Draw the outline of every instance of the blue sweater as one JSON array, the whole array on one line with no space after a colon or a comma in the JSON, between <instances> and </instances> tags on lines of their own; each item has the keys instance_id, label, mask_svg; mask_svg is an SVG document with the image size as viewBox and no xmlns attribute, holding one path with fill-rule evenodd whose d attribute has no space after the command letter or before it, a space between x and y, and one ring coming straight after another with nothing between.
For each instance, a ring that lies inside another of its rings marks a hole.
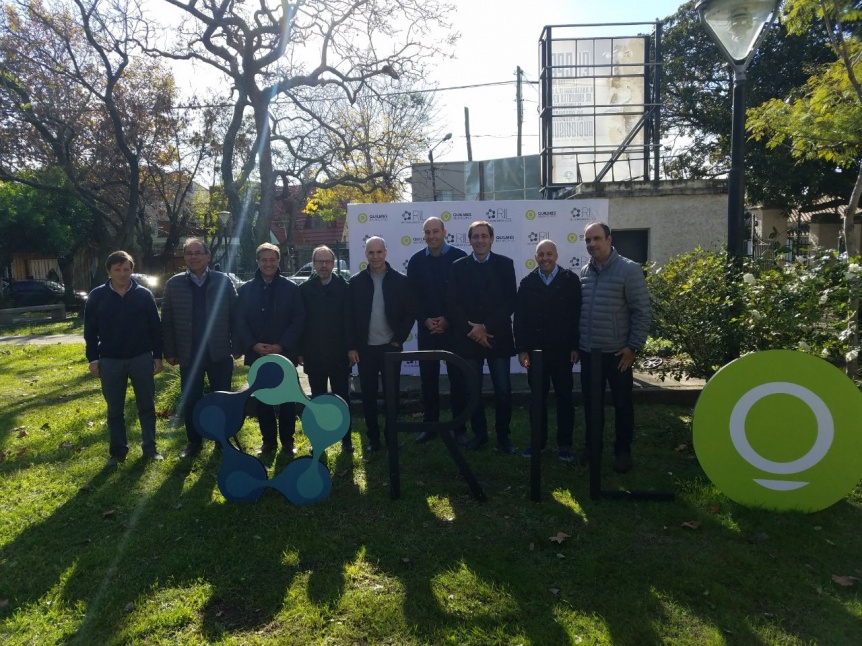
<instances>
[{"instance_id":1,"label":"blue sweater","mask_svg":"<svg viewBox=\"0 0 862 646\"><path fill-rule=\"evenodd\" d=\"M162 341L160 320L155 300L151 292L133 279L128 290L123 297L112 289L109 281L93 290L89 295L84 309L84 333L87 360L91 363L101 358L128 359L146 353L151 353L155 359L162 359Z\"/></svg>"}]
</instances>

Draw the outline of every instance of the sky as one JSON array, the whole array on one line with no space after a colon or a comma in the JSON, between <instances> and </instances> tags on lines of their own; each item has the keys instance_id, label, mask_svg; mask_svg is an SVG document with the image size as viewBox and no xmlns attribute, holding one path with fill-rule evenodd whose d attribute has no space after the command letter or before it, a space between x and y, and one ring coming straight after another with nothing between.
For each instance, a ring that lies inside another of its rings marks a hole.
<instances>
[{"instance_id":1,"label":"sky","mask_svg":"<svg viewBox=\"0 0 862 646\"><path fill-rule=\"evenodd\" d=\"M442 61L430 79L441 88L516 80L516 66L522 67L526 79L535 82L523 85L524 115L522 154L538 154L540 146L539 129L539 66L538 43L545 25L562 25L631 22L651 22L673 14L684 2L679 0L456 0L457 11L451 18L454 28L462 35L455 47L453 60ZM434 149L435 162L467 160L467 151L463 108L469 107L473 160L479 160L515 156L517 152L517 121L515 83L464 90L441 90L436 95L440 110L438 126L441 133L452 133L452 139ZM650 25L613 27L608 33L585 28L582 36L629 36L653 31Z\"/></svg>"}]
</instances>

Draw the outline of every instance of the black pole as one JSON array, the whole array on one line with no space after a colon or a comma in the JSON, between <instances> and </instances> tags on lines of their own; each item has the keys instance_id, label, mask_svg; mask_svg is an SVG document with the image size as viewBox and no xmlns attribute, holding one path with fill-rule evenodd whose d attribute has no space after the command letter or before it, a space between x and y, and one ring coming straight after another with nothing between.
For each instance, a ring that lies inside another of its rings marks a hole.
<instances>
[{"instance_id":1,"label":"black pole","mask_svg":"<svg viewBox=\"0 0 862 646\"><path fill-rule=\"evenodd\" d=\"M728 179L728 231L727 250L729 261L744 257L743 244L744 196L745 188L744 171L745 117L745 72L736 68L734 75L731 150L731 164Z\"/></svg>"},{"instance_id":2,"label":"black pole","mask_svg":"<svg viewBox=\"0 0 862 646\"><path fill-rule=\"evenodd\" d=\"M436 178L434 165L433 154L433 148L429 151L428 155L430 166L431 179L432 191L432 201L436 201Z\"/></svg>"},{"instance_id":3,"label":"black pole","mask_svg":"<svg viewBox=\"0 0 862 646\"><path fill-rule=\"evenodd\" d=\"M535 350L530 353L530 366L529 370L531 394L530 406L531 416L531 463L530 480L531 500L535 502L541 502L541 476L542 418L547 405L544 394L544 370L543 351Z\"/></svg>"},{"instance_id":4,"label":"black pole","mask_svg":"<svg viewBox=\"0 0 862 646\"><path fill-rule=\"evenodd\" d=\"M601 462L603 427L604 380L602 376L602 350L594 349L590 351L589 357L582 357L582 360L590 360L591 374L590 384L591 392L590 396L592 412L588 430L590 439L589 454L589 473L590 497L594 500L601 497Z\"/></svg>"}]
</instances>

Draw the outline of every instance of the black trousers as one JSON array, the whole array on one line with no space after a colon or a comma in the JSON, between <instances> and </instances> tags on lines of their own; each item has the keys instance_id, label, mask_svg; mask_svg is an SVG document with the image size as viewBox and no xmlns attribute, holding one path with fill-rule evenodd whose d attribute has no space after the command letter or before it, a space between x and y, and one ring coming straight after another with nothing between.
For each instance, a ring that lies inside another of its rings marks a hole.
<instances>
[{"instance_id":1,"label":"black trousers","mask_svg":"<svg viewBox=\"0 0 862 646\"><path fill-rule=\"evenodd\" d=\"M373 442L380 441L380 427L378 419L378 378L382 382L383 392L386 393L386 379L384 369L384 358L387 353L400 352L400 347L389 344L371 346L366 344L358 349L359 357L358 371L362 396L363 412L369 440ZM395 388L397 399L400 383L400 362L396 369L397 374Z\"/></svg>"},{"instance_id":2,"label":"black trousers","mask_svg":"<svg viewBox=\"0 0 862 646\"><path fill-rule=\"evenodd\" d=\"M573 398L572 393L574 382L569 352L556 352L546 351L542 353L544 368L541 384L536 384L537 378L532 368L528 369L528 380L531 390L535 392L536 388L540 386L546 404L542 411L541 428L542 447L546 448L548 437L548 413L547 400L552 382L557 406L556 420L557 424L557 432L556 436L558 447L571 447L573 439L574 415Z\"/></svg>"},{"instance_id":3,"label":"black trousers","mask_svg":"<svg viewBox=\"0 0 862 646\"><path fill-rule=\"evenodd\" d=\"M350 402L349 389L349 378L350 374L345 355L344 365L340 368L332 368L328 370L316 371L308 375L308 379L312 398L330 392L341 397L349 407ZM345 444L351 444L351 427L342 441ZM331 391L327 389L331 386Z\"/></svg>"},{"instance_id":4,"label":"black trousers","mask_svg":"<svg viewBox=\"0 0 862 646\"><path fill-rule=\"evenodd\" d=\"M600 427L604 430L604 405L605 383L609 384L615 413L615 455L630 454L634 428L634 410L632 397L633 381L633 372L631 368L621 373L618 367L620 358L612 353L602 353L601 362L601 386L599 398L600 404L598 410L594 410L592 392L592 367L589 353L584 351L581 355L581 380L586 424L585 435L585 446L590 446L590 428L593 415L598 415Z\"/></svg>"}]
</instances>

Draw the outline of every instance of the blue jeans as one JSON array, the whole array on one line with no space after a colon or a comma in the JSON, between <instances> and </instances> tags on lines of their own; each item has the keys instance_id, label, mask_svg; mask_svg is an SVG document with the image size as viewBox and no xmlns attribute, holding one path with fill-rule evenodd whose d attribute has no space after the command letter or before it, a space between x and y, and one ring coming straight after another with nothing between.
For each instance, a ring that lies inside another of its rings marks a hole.
<instances>
[{"instance_id":1,"label":"blue jeans","mask_svg":"<svg viewBox=\"0 0 862 646\"><path fill-rule=\"evenodd\" d=\"M180 366L182 398L182 405L184 413L187 438L189 444L198 445L202 444L202 437L195 427L193 420L194 407L204 394L204 375L208 378L211 391L230 391L234 362L233 357L229 356L227 358L215 361L202 360L191 365Z\"/></svg>"},{"instance_id":2,"label":"blue jeans","mask_svg":"<svg viewBox=\"0 0 862 646\"><path fill-rule=\"evenodd\" d=\"M487 361L494 391L495 407L495 427L498 442L508 441L513 407L510 374L510 357L488 357ZM472 416L471 423L473 431L477 438L487 439L488 433L484 405L481 395L483 380L482 370L485 359L466 359L475 371L474 380L470 387L477 390L480 394L479 403Z\"/></svg>"},{"instance_id":3,"label":"blue jeans","mask_svg":"<svg viewBox=\"0 0 862 646\"><path fill-rule=\"evenodd\" d=\"M154 400L155 390L153 373L154 361L151 353L145 353L130 359L121 359L101 358L99 364L102 392L107 405L107 422L110 440L109 449L111 457L124 458L128 451L127 437L124 411L128 381L132 382L142 435L142 449L145 456L156 453L155 431L156 419Z\"/></svg>"}]
</instances>

